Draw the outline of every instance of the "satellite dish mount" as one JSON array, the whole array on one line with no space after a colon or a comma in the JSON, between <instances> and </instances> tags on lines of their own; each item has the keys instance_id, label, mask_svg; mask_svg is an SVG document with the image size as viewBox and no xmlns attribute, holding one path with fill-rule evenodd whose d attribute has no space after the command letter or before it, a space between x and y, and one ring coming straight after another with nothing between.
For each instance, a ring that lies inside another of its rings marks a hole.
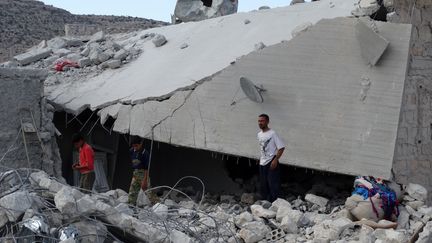
<instances>
[{"instance_id":1,"label":"satellite dish mount","mask_svg":"<svg viewBox=\"0 0 432 243\"><path fill-rule=\"evenodd\" d=\"M255 85L252 81L245 77L241 77L240 80L240 86L242 90L249 99L255 102L259 103L263 103L264 101L262 96L262 92L266 91L266 89L264 89L262 85L260 87Z\"/></svg>"}]
</instances>

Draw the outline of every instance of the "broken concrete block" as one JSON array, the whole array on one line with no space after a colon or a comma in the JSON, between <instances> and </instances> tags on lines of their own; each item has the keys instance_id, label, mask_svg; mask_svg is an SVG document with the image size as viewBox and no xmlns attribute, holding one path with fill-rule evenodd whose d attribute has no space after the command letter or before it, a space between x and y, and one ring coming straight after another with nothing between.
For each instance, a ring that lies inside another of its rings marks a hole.
<instances>
[{"instance_id":1,"label":"broken concrete block","mask_svg":"<svg viewBox=\"0 0 432 243\"><path fill-rule=\"evenodd\" d=\"M152 39L153 44L157 47L160 47L166 44L167 42L166 37L164 35L158 34Z\"/></svg>"},{"instance_id":2,"label":"broken concrete block","mask_svg":"<svg viewBox=\"0 0 432 243\"><path fill-rule=\"evenodd\" d=\"M258 205L251 205L250 207L253 215L255 216L269 219L270 218L275 218L276 216L276 212L273 211L268 209L264 209L262 206Z\"/></svg>"},{"instance_id":3,"label":"broken concrete block","mask_svg":"<svg viewBox=\"0 0 432 243\"><path fill-rule=\"evenodd\" d=\"M71 38L67 38L65 39L66 43L66 47L79 47L83 45L85 43L79 39Z\"/></svg>"},{"instance_id":4,"label":"broken concrete block","mask_svg":"<svg viewBox=\"0 0 432 243\"><path fill-rule=\"evenodd\" d=\"M121 65L121 61L119 60L109 60L111 61L107 61L107 66L112 69L116 69L120 67Z\"/></svg>"},{"instance_id":5,"label":"broken concrete block","mask_svg":"<svg viewBox=\"0 0 432 243\"><path fill-rule=\"evenodd\" d=\"M253 215L251 213L247 212L243 212L235 217L235 225L240 228L242 228L244 224L248 223L253 221Z\"/></svg>"},{"instance_id":6,"label":"broken concrete block","mask_svg":"<svg viewBox=\"0 0 432 243\"><path fill-rule=\"evenodd\" d=\"M90 53L91 49L91 48L87 46L84 50L82 50L80 54L83 56L87 57Z\"/></svg>"},{"instance_id":7,"label":"broken concrete block","mask_svg":"<svg viewBox=\"0 0 432 243\"><path fill-rule=\"evenodd\" d=\"M113 58L116 60L120 60L121 61L126 59L128 55L128 52L126 50L122 49L120 50L115 53Z\"/></svg>"},{"instance_id":8,"label":"broken concrete block","mask_svg":"<svg viewBox=\"0 0 432 243\"><path fill-rule=\"evenodd\" d=\"M96 212L95 203L90 196L86 195L76 201L76 207L77 211L81 214L90 214Z\"/></svg>"},{"instance_id":9,"label":"broken concrete block","mask_svg":"<svg viewBox=\"0 0 432 243\"><path fill-rule=\"evenodd\" d=\"M75 199L73 196L73 193L70 187L64 187L58 192L57 192L54 198L54 201L57 208L61 213L69 215L75 215L77 212L77 207Z\"/></svg>"},{"instance_id":10,"label":"broken concrete block","mask_svg":"<svg viewBox=\"0 0 432 243\"><path fill-rule=\"evenodd\" d=\"M325 207L327 204L329 200L323 197L317 196L313 194L306 194L305 199L305 200L309 202L317 205L321 207Z\"/></svg>"},{"instance_id":11,"label":"broken concrete block","mask_svg":"<svg viewBox=\"0 0 432 243\"><path fill-rule=\"evenodd\" d=\"M30 174L30 179L32 180L30 180L33 185L39 185L40 181L44 178L49 178L48 174L46 172L42 171L37 171L39 172L34 172Z\"/></svg>"},{"instance_id":12,"label":"broken concrete block","mask_svg":"<svg viewBox=\"0 0 432 243\"><path fill-rule=\"evenodd\" d=\"M73 52L69 50L64 48L62 48L60 49L55 50L54 49L53 54L58 56L61 57L65 56L72 53Z\"/></svg>"},{"instance_id":13,"label":"broken concrete block","mask_svg":"<svg viewBox=\"0 0 432 243\"><path fill-rule=\"evenodd\" d=\"M38 44L37 49L41 49L46 48L48 47L47 42L46 40L43 40Z\"/></svg>"},{"instance_id":14,"label":"broken concrete block","mask_svg":"<svg viewBox=\"0 0 432 243\"><path fill-rule=\"evenodd\" d=\"M257 9L259 10L265 10L272 9L268 6L262 6Z\"/></svg>"},{"instance_id":15,"label":"broken concrete block","mask_svg":"<svg viewBox=\"0 0 432 243\"><path fill-rule=\"evenodd\" d=\"M432 242L432 223L430 220L425 226L423 229L423 230L419 235L419 237L416 243L427 243Z\"/></svg>"},{"instance_id":16,"label":"broken concrete block","mask_svg":"<svg viewBox=\"0 0 432 243\"><path fill-rule=\"evenodd\" d=\"M373 234L377 241L380 240L383 242L394 243L399 243L408 242L407 234L406 236L403 232L392 230L394 229L376 229Z\"/></svg>"},{"instance_id":17,"label":"broken concrete block","mask_svg":"<svg viewBox=\"0 0 432 243\"><path fill-rule=\"evenodd\" d=\"M82 58L79 60L78 61L78 65L82 68L88 66L90 66L92 62L90 59L91 58L89 58L85 57L87 58Z\"/></svg>"},{"instance_id":18,"label":"broken concrete block","mask_svg":"<svg viewBox=\"0 0 432 243\"><path fill-rule=\"evenodd\" d=\"M52 179L46 178L42 178L39 183L39 186L43 188L48 189L50 192L55 193L56 193L61 190L64 186L63 184L56 181Z\"/></svg>"},{"instance_id":19,"label":"broken concrete block","mask_svg":"<svg viewBox=\"0 0 432 243\"><path fill-rule=\"evenodd\" d=\"M89 43L97 42L101 42L105 40L105 35L104 31L100 31L96 33L92 35L92 36L89 41Z\"/></svg>"},{"instance_id":20,"label":"broken concrete block","mask_svg":"<svg viewBox=\"0 0 432 243\"><path fill-rule=\"evenodd\" d=\"M291 34L293 38L297 36L301 33L306 31L311 27L314 25L310 22L305 22L307 23L304 23L300 25L299 25L291 31Z\"/></svg>"},{"instance_id":21,"label":"broken concrete block","mask_svg":"<svg viewBox=\"0 0 432 243\"><path fill-rule=\"evenodd\" d=\"M411 183L409 183L406 189L406 193L413 198L417 200L425 202L427 199L427 190L422 186L418 184Z\"/></svg>"},{"instance_id":22,"label":"broken concrete block","mask_svg":"<svg viewBox=\"0 0 432 243\"><path fill-rule=\"evenodd\" d=\"M133 215L134 212L133 211L128 205L129 204L123 203L118 204L115 208L118 212L128 215Z\"/></svg>"},{"instance_id":23,"label":"broken concrete block","mask_svg":"<svg viewBox=\"0 0 432 243\"><path fill-rule=\"evenodd\" d=\"M298 229L297 222L293 222L295 221L288 216L286 216L283 218L282 219L280 227L285 233L289 233L296 234L298 233Z\"/></svg>"},{"instance_id":24,"label":"broken concrete block","mask_svg":"<svg viewBox=\"0 0 432 243\"><path fill-rule=\"evenodd\" d=\"M70 54L69 53L66 57L66 59L71 60L69 61L77 62L84 57L79 54L73 53Z\"/></svg>"},{"instance_id":25,"label":"broken concrete block","mask_svg":"<svg viewBox=\"0 0 432 243\"><path fill-rule=\"evenodd\" d=\"M45 49L39 49L30 51L26 53L21 54L14 57L14 61L15 59L19 64L23 66L38 61L47 57L51 55L52 51L52 50L48 48L43 48Z\"/></svg>"},{"instance_id":26,"label":"broken concrete block","mask_svg":"<svg viewBox=\"0 0 432 243\"><path fill-rule=\"evenodd\" d=\"M178 231L179 230L174 230L172 231L171 231L169 236L170 242L175 243L190 243L194 242L190 237L182 232Z\"/></svg>"},{"instance_id":27,"label":"broken concrete block","mask_svg":"<svg viewBox=\"0 0 432 243\"><path fill-rule=\"evenodd\" d=\"M363 21L359 20L355 26L356 36L360 46L362 58L367 62L365 63L375 66L376 64L384 53L390 43L385 38L378 34L364 23Z\"/></svg>"},{"instance_id":28,"label":"broken concrete block","mask_svg":"<svg viewBox=\"0 0 432 243\"><path fill-rule=\"evenodd\" d=\"M312 227L314 234L315 238L313 239L324 240L337 240L342 232L344 230L352 224L352 221L348 219L344 218L340 218L334 221L330 220L326 220Z\"/></svg>"},{"instance_id":29,"label":"broken concrete block","mask_svg":"<svg viewBox=\"0 0 432 243\"><path fill-rule=\"evenodd\" d=\"M156 203L152 208L153 212L163 220L165 220L167 218L168 214L168 207L165 205L160 203Z\"/></svg>"},{"instance_id":30,"label":"broken concrete block","mask_svg":"<svg viewBox=\"0 0 432 243\"><path fill-rule=\"evenodd\" d=\"M23 191L17 191L13 193L9 194L5 196L0 199L0 207L4 210L6 210L6 214L10 222L14 222L19 219L20 216L24 214L26 210L30 208L32 206L33 202L32 196L27 191L21 190Z\"/></svg>"},{"instance_id":31,"label":"broken concrete block","mask_svg":"<svg viewBox=\"0 0 432 243\"><path fill-rule=\"evenodd\" d=\"M174 14L176 18L182 22L199 21L206 19L232 14L237 12L238 5L238 1L228 0L223 0L213 1L209 6L205 5L202 1L198 0L178 0L176 5Z\"/></svg>"},{"instance_id":32,"label":"broken concrete block","mask_svg":"<svg viewBox=\"0 0 432 243\"><path fill-rule=\"evenodd\" d=\"M260 43L255 44L254 48L256 52L257 51L264 49L266 46L263 42L258 42Z\"/></svg>"},{"instance_id":33,"label":"broken concrete block","mask_svg":"<svg viewBox=\"0 0 432 243\"><path fill-rule=\"evenodd\" d=\"M100 52L99 54L98 52L97 59L100 63L102 63L110 59L110 57L107 53L103 52Z\"/></svg>"},{"instance_id":34,"label":"broken concrete block","mask_svg":"<svg viewBox=\"0 0 432 243\"><path fill-rule=\"evenodd\" d=\"M291 204L287 201L283 199L279 198L277 199L273 202L271 207L269 209L274 211L277 212L279 207L284 207L291 208Z\"/></svg>"},{"instance_id":35,"label":"broken concrete block","mask_svg":"<svg viewBox=\"0 0 432 243\"><path fill-rule=\"evenodd\" d=\"M48 41L47 42L47 46L52 49L55 50L55 49L59 49L63 48L67 46L67 42L64 38L58 37L56 37Z\"/></svg>"},{"instance_id":36,"label":"broken concrete block","mask_svg":"<svg viewBox=\"0 0 432 243\"><path fill-rule=\"evenodd\" d=\"M272 230L268 226L261 222L257 222L255 221L248 223L244 224L243 228L240 230L239 235L245 242L246 243L254 243L259 241L265 238L265 236Z\"/></svg>"}]
</instances>

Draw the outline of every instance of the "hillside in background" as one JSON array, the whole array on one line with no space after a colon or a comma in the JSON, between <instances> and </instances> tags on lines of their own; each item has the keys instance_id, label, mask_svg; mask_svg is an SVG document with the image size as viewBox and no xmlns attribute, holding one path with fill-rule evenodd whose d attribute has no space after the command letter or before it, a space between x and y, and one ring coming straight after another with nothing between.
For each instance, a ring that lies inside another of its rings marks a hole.
<instances>
[{"instance_id":1,"label":"hillside in background","mask_svg":"<svg viewBox=\"0 0 432 243\"><path fill-rule=\"evenodd\" d=\"M132 17L116 16L84 15L74 15L65 10L48 5L46 5L42 2L34 0L0 0L0 62L8 60L12 57L39 43L40 41L50 39L56 36L61 36L65 34L65 24L80 24L97 25L101 28L110 33L117 33L150 28L168 24L164 22L141 18Z\"/></svg>"}]
</instances>

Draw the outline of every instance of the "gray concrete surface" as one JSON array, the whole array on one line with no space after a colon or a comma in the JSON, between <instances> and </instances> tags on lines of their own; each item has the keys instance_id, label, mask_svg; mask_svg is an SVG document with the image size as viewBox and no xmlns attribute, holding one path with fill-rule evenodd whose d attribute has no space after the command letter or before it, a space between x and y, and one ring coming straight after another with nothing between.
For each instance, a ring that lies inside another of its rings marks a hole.
<instances>
[{"instance_id":1,"label":"gray concrete surface","mask_svg":"<svg viewBox=\"0 0 432 243\"><path fill-rule=\"evenodd\" d=\"M57 145L53 138L55 129L51 122L53 110L47 110L47 105L43 96L43 82L47 75L46 71L30 69L16 69L0 68L0 109L0 114L2 114L0 121L0 171L10 168L19 168L28 167L42 169L51 175L56 176L61 176ZM28 162L24 146L24 140L21 131L21 119L30 127L38 130L44 149L42 151L41 144L35 132L25 133L26 141L30 163ZM31 115L33 115L36 127L34 127Z\"/></svg>"},{"instance_id":2,"label":"gray concrete surface","mask_svg":"<svg viewBox=\"0 0 432 243\"><path fill-rule=\"evenodd\" d=\"M361 54L367 64L375 66L389 45L389 42L378 33L375 32L371 27L366 25L364 21L359 20L355 27L356 31L356 35L361 49ZM372 23L374 22L369 22Z\"/></svg>"},{"instance_id":3,"label":"gray concrete surface","mask_svg":"<svg viewBox=\"0 0 432 243\"><path fill-rule=\"evenodd\" d=\"M131 133L149 138L153 135L156 140L184 146L254 158L258 158L259 150L256 139L257 127L257 114L268 113L271 118L271 125L285 141L287 148L281 163L322 170L355 175L369 175L390 178L407 64L411 25L376 23L381 35L392 44L376 67L369 68L361 57L361 50L357 40L354 27L358 19L339 18L330 20L324 20L290 41L271 46L243 57L234 64L213 77L211 81L200 84L190 95L177 94L185 99L183 103L166 101L160 102L146 112L134 112L140 105L135 107L123 117L121 109L113 130L121 132L127 131L122 124L130 125L140 121L140 126L149 128L141 130L132 128ZM239 80L242 76L247 77L258 85L263 84L267 91L263 93L264 101L261 105L247 99L240 89ZM363 80L369 80L370 86L365 97L360 97L364 89ZM159 121L147 123L148 117L154 117Z\"/></svg>"},{"instance_id":4,"label":"gray concrete surface","mask_svg":"<svg viewBox=\"0 0 432 243\"><path fill-rule=\"evenodd\" d=\"M432 1L426 0L409 1L401 0L395 0L394 5L396 13L391 20L400 23L412 23L413 27L411 44L410 49L410 63L408 71L408 76L406 81L398 133L397 145L395 153L394 165L393 165L396 181L406 184L410 182L417 183L425 186L428 191L432 191L432 125L432 105L431 101L432 87L431 81L432 77ZM428 203L432 203L432 193L428 194Z\"/></svg>"}]
</instances>

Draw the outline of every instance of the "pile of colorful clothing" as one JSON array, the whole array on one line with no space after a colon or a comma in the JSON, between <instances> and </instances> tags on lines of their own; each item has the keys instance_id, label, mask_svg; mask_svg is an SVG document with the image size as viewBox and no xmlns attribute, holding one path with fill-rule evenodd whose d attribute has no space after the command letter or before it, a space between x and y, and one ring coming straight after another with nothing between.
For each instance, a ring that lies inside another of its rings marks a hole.
<instances>
[{"instance_id":1,"label":"pile of colorful clothing","mask_svg":"<svg viewBox=\"0 0 432 243\"><path fill-rule=\"evenodd\" d=\"M368 219L376 221L383 219L390 220L394 220L399 216L398 205L398 199L395 191L388 186L386 182L378 178L364 176L360 177L357 177L354 182L354 190L351 197L348 198L345 204L348 210L350 210L351 214L359 220L364 219Z\"/></svg>"}]
</instances>

